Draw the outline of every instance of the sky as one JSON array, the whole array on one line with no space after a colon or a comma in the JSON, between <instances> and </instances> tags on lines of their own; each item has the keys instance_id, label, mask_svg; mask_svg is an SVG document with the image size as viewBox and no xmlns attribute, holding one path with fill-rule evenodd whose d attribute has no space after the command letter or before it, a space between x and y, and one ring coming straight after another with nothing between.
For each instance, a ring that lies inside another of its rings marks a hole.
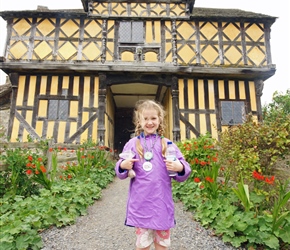
<instances>
[{"instance_id":1,"label":"sky","mask_svg":"<svg viewBox=\"0 0 290 250\"><path fill-rule=\"evenodd\" d=\"M269 15L277 18L271 29L271 38L270 42L271 46L272 63L276 65L276 74L264 82L263 96L261 97L262 105L264 105L271 102L273 94L276 91L282 94L286 94L286 90L290 88L290 8L290 1L280 0L271 1L261 0L245 0L241 1L235 0L195 0L195 7L215 8L232 9L237 9L259 13ZM38 6L45 6L51 9L81 9L83 8L81 0L69 0L65 1L57 0L29 0L25 1L21 0L0 0L0 11L11 10L36 10ZM4 55L5 44L6 40L6 23L0 16L0 56ZM5 83L6 76L2 70L0 70L0 85Z\"/></svg>"}]
</instances>

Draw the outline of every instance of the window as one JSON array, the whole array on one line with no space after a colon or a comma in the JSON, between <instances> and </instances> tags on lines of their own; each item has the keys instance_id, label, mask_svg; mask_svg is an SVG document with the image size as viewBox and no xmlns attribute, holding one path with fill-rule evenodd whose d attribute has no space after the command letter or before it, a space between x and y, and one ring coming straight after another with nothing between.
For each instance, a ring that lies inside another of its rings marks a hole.
<instances>
[{"instance_id":1,"label":"window","mask_svg":"<svg viewBox=\"0 0 290 250\"><path fill-rule=\"evenodd\" d=\"M245 103L242 101L221 101L221 105L222 121L221 119L222 125L234 125L243 123L245 116Z\"/></svg>"},{"instance_id":2,"label":"window","mask_svg":"<svg viewBox=\"0 0 290 250\"><path fill-rule=\"evenodd\" d=\"M133 22L129 21L124 21L126 22L120 22L119 33L119 38L120 43L144 43L144 29L143 22L136 22L138 21Z\"/></svg>"},{"instance_id":3,"label":"window","mask_svg":"<svg viewBox=\"0 0 290 250\"><path fill-rule=\"evenodd\" d=\"M59 120L66 121L68 118L69 100L55 100L51 99L53 100L49 100L48 107L48 119L51 120ZM62 93L62 95L66 96L67 94L67 89L64 89Z\"/></svg>"}]
</instances>

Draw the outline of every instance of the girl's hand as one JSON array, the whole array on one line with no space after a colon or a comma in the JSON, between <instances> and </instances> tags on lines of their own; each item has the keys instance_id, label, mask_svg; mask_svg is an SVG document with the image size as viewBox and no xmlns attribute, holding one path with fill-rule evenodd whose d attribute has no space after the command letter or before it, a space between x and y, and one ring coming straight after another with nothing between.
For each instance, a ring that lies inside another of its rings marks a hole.
<instances>
[{"instance_id":1,"label":"girl's hand","mask_svg":"<svg viewBox=\"0 0 290 250\"><path fill-rule=\"evenodd\" d=\"M165 158L164 162L166 163L167 170L170 171L178 172L182 172L184 167L183 166L182 164L178 159L174 161L170 160L166 160Z\"/></svg>"},{"instance_id":2,"label":"girl's hand","mask_svg":"<svg viewBox=\"0 0 290 250\"><path fill-rule=\"evenodd\" d=\"M123 169L129 170L133 168L134 162L139 161L138 159L126 159L122 161L120 165L120 168Z\"/></svg>"}]
</instances>

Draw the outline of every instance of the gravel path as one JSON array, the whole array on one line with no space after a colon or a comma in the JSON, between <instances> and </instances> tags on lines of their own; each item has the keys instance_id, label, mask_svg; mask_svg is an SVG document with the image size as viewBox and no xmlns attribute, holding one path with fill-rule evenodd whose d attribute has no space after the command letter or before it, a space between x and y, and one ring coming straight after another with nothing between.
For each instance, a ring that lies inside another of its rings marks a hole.
<instances>
[{"instance_id":1,"label":"gravel path","mask_svg":"<svg viewBox=\"0 0 290 250\"><path fill-rule=\"evenodd\" d=\"M89 207L88 211L88 215L84 216L78 218L76 224L62 228L52 228L43 232L41 235L45 246L42 250L49 250L53 249L58 250L135 250L135 236L134 229L124 225L127 194L129 179L123 180L116 179L102 192L102 198ZM206 230L193 220L190 212L184 211L181 203L175 203L175 215L177 223L175 228L171 230L171 239L172 243L171 250L211 250L216 249L225 250L236 249L225 244L218 238L213 236L210 230Z\"/></svg>"}]
</instances>

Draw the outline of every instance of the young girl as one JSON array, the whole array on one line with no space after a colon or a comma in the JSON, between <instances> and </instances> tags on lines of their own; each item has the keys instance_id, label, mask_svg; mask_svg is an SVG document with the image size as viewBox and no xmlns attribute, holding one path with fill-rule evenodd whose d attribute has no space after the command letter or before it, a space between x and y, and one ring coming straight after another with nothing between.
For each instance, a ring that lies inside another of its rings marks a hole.
<instances>
[{"instance_id":1,"label":"young girl","mask_svg":"<svg viewBox=\"0 0 290 250\"><path fill-rule=\"evenodd\" d=\"M142 249L149 250L153 241L156 250L166 250L170 245L170 228L175 227L174 210L174 204L172 196L171 179L172 178L179 182L185 181L190 174L191 168L184 158L177 146L173 142L176 152L176 160L174 161L165 159L165 155L168 139L163 137L164 131L164 111L162 106L154 101L150 100L143 100L136 103L134 114L135 134L137 136L129 140L124 147L123 152L132 151L136 156L132 159L127 159L121 158L116 164L115 169L117 176L121 179L127 178L130 170L133 169L135 174L130 183L127 206L125 225L135 227L137 239L136 244L136 250ZM176 175L173 177L169 176L168 171L175 171Z\"/></svg>"}]
</instances>

